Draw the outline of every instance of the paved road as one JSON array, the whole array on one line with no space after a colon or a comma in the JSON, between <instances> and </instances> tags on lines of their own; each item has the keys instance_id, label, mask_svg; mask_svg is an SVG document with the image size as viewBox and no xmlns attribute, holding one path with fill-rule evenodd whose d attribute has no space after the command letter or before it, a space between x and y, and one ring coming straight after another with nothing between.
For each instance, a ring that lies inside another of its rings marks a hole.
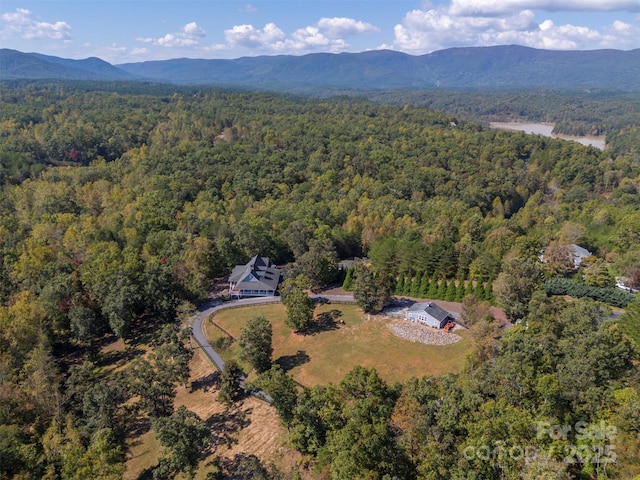
<instances>
[{"instance_id":1,"label":"paved road","mask_svg":"<svg viewBox=\"0 0 640 480\"><path fill-rule=\"evenodd\" d=\"M220 356L208 342L204 330L204 325L207 318L212 314L223 309L248 305L271 303L276 303L280 301L280 297L264 297L260 298L252 298L223 302L219 300L213 300L201 305L198 309L198 313L193 317L192 326L192 334L195 340L218 370L222 371L224 368L224 362Z\"/></svg>"}]
</instances>

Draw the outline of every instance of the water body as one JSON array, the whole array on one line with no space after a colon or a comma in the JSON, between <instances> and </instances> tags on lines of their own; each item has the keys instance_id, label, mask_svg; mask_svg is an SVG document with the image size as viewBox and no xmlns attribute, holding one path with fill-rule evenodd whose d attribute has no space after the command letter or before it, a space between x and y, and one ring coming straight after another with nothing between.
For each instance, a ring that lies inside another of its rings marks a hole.
<instances>
[{"instance_id":1,"label":"water body","mask_svg":"<svg viewBox=\"0 0 640 480\"><path fill-rule=\"evenodd\" d=\"M554 124L523 123L513 122L491 122L489 127L497 129L521 131L531 134L538 134L549 137L575 141L584 145L592 146L601 150L604 150L605 146L605 140L604 136L597 137L589 136L582 136L582 137L558 134L551 134L554 127Z\"/></svg>"}]
</instances>

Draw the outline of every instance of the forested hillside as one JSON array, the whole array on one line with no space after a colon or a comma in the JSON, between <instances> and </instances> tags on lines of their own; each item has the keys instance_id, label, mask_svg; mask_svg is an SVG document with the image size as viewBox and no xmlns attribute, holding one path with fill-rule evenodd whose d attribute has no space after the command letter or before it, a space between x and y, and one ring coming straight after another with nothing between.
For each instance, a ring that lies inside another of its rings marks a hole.
<instances>
[{"instance_id":1,"label":"forested hillside","mask_svg":"<svg viewBox=\"0 0 640 480\"><path fill-rule=\"evenodd\" d=\"M378 91L407 88L430 89L481 89L485 90L539 88L580 89L602 89L610 91L638 92L640 88L640 50L586 50L566 51L537 49L515 45L451 48L417 56L391 50L374 50L357 53L314 53L303 55L252 56L234 59L203 59L183 58L112 65L96 58L73 60L0 48L0 80L123 80L191 85L240 86L253 89L265 89L314 95L319 90L352 91Z\"/></svg>"},{"instance_id":2,"label":"forested hillside","mask_svg":"<svg viewBox=\"0 0 640 480\"><path fill-rule=\"evenodd\" d=\"M554 123L554 133L579 136L592 135L606 135L608 145L618 153L624 149L637 149L640 137L638 126L640 122L640 95L602 90L557 90L546 88L533 90L490 91L474 92L431 90L399 90L384 92L371 92L367 94L368 98L385 103L420 105L485 124L492 121L509 121Z\"/></svg>"},{"instance_id":3,"label":"forested hillside","mask_svg":"<svg viewBox=\"0 0 640 480\"><path fill-rule=\"evenodd\" d=\"M396 282L427 278L467 285L488 284L512 320L524 320L506 333L497 332L493 323L471 316L476 346L460 376L421 379L402 385L385 385L372 370L356 369L341 384L303 391L285 418L294 446L334 478L567 478L632 478L639 474L640 390L637 349L621 327L603 320L609 315L606 304L547 296L542 284L556 277L612 291L616 275L640 284L640 149L634 137L637 125L618 125L617 136L625 147L602 151L571 142L494 130L416 105L391 106L344 98L319 100L234 91L145 89L36 84L2 88L0 99L0 465L0 478L119 478L128 426L141 411L153 417L157 431L189 413L173 409L171 392L184 378L188 356L174 320L207 296L213 278L228 276L232 267L259 253L282 265L294 262L311 275L328 259L369 255L374 276ZM101 341L113 335L129 341L151 324L158 333L153 353L128 372L108 375L99 368ZM568 266L561 246L577 243L594 253L577 272ZM545 453L533 460L510 447ZM553 426L572 426L567 435L559 435ZM540 250L557 253L541 264ZM175 467L162 463L157 479ZM640 321L635 313L624 326Z\"/></svg>"}]
</instances>

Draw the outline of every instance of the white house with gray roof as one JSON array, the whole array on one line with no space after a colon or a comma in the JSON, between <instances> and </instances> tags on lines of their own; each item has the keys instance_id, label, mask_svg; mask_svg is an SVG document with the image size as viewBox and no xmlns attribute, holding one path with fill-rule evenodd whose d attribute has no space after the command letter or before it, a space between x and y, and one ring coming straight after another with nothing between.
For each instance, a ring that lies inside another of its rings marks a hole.
<instances>
[{"instance_id":1,"label":"white house with gray roof","mask_svg":"<svg viewBox=\"0 0 640 480\"><path fill-rule=\"evenodd\" d=\"M238 298L251 297L264 297L275 296L279 284L281 279L281 273L280 269L270 263L269 257L254 256L246 265L239 265L234 268L229 278L229 296Z\"/></svg>"},{"instance_id":2,"label":"white house with gray roof","mask_svg":"<svg viewBox=\"0 0 640 480\"><path fill-rule=\"evenodd\" d=\"M406 315L406 319L416 322L435 328L443 328L450 321L454 321L454 317L448 312L432 302L426 303L416 303L407 310Z\"/></svg>"},{"instance_id":3,"label":"white house with gray roof","mask_svg":"<svg viewBox=\"0 0 640 480\"><path fill-rule=\"evenodd\" d=\"M574 244L569 245L569 249L573 259L576 270L581 264L583 259L588 257L593 254L581 246Z\"/></svg>"},{"instance_id":4,"label":"white house with gray roof","mask_svg":"<svg viewBox=\"0 0 640 480\"><path fill-rule=\"evenodd\" d=\"M576 244L570 244L565 246L566 248L567 255L571 257L575 269L579 268L583 260L584 259L592 255L592 253L583 247ZM539 256L539 258L542 262L546 262L544 255L544 250L542 250Z\"/></svg>"}]
</instances>

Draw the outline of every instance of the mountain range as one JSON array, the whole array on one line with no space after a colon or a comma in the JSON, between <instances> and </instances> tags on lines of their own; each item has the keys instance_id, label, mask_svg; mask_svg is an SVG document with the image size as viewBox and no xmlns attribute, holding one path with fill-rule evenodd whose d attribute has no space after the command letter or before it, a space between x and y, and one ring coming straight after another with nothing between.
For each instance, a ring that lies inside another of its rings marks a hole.
<instances>
[{"instance_id":1,"label":"mountain range","mask_svg":"<svg viewBox=\"0 0 640 480\"><path fill-rule=\"evenodd\" d=\"M317 89L350 90L384 90L406 88L480 89L559 88L602 89L640 92L640 49L631 50L551 51L511 45L507 46L452 48L418 56L387 50L337 54L321 53L298 56L269 56L245 57L231 60L177 59L112 65L95 57L79 60L67 59L35 53L25 53L8 49L0 49L0 80L71 80L132 81L190 85L215 85L302 92L310 92Z\"/></svg>"}]
</instances>

